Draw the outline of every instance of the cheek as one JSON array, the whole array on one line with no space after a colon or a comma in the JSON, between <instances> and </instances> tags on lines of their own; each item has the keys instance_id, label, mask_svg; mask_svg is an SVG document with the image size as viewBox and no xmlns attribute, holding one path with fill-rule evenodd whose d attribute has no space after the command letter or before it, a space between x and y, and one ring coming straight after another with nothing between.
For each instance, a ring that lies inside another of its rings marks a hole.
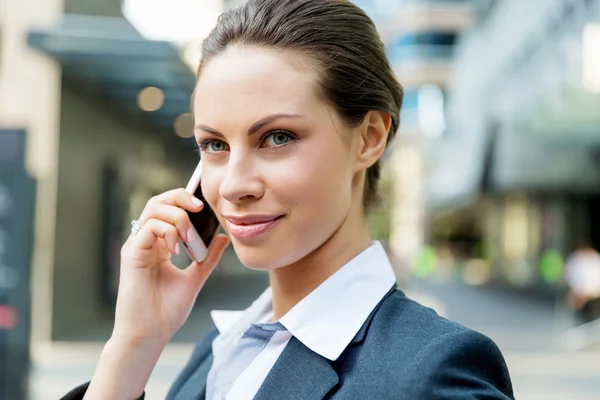
<instances>
[{"instance_id":1,"label":"cheek","mask_svg":"<svg viewBox=\"0 0 600 400\"><path fill-rule=\"evenodd\" d=\"M296 157L290 162L272 169L269 187L273 189L278 201L297 213L301 213L309 219L311 215L320 218L321 213L326 211L329 205L341 205L339 198L349 198L351 185L352 174L345 149L330 146L321 151L303 151L300 156Z\"/></svg>"}]
</instances>

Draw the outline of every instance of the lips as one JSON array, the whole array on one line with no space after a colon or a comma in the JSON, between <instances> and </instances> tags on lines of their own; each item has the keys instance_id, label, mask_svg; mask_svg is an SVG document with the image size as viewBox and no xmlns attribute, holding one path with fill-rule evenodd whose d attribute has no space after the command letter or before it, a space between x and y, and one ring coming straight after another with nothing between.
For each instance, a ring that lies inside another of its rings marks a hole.
<instances>
[{"instance_id":1,"label":"lips","mask_svg":"<svg viewBox=\"0 0 600 400\"><path fill-rule=\"evenodd\" d=\"M275 226L283 217L283 215L249 215L245 216L228 216L226 217L228 232L233 236L239 239L248 239L257 237L265 233Z\"/></svg>"},{"instance_id":2,"label":"lips","mask_svg":"<svg viewBox=\"0 0 600 400\"><path fill-rule=\"evenodd\" d=\"M270 215L272 216L264 215L249 215L247 216L243 216L239 217L229 216L225 217L230 223L243 226L248 225L261 224L270 222L282 217L281 215Z\"/></svg>"}]
</instances>

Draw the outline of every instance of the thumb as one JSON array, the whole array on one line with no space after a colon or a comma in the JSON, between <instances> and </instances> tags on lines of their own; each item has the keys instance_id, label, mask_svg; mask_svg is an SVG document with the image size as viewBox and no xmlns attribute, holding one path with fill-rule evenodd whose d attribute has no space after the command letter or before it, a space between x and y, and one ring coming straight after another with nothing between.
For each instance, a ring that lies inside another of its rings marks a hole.
<instances>
[{"instance_id":1,"label":"thumb","mask_svg":"<svg viewBox=\"0 0 600 400\"><path fill-rule=\"evenodd\" d=\"M189 267L185 270L185 274L188 275L189 279L193 281L195 286L200 289L218 264L225 250L230 243L230 239L224 234L218 234L213 239L209 247L207 256L205 260L201 262L192 262Z\"/></svg>"}]
</instances>

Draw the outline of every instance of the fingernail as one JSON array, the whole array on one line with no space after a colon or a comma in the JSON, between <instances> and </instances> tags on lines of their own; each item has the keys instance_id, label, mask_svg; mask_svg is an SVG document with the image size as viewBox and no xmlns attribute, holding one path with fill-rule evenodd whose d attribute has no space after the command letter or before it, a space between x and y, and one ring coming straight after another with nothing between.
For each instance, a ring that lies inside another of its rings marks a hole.
<instances>
[{"instance_id":1,"label":"fingernail","mask_svg":"<svg viewBox=\"0 0 600 400\"><path fill-rule=\"evenodd\" d=\"M190 242L194 241L194 235L193 230L194 229L190 228L187 233L187 241Z\"/></svg>"},{"instance_id":2,"label":"fingernail","mask_svg":"<svg viewBox=\"0 0 600 400\"><path fill-rule=\"evenodd\" d=\"M178 242L175 247L175 254L180 254L180 246Z\"/></svg>"},{"instance_id":3,"label":"fingernail","mask_svg":"<svg viewBox=\"0 0 600 400\"><path fill-rule=\"evenodd\" d=\"M192 203L196 206L198 207L202 205L203 204L202 201L195 197L192 197Z\"/></svg>"}]
</instances>

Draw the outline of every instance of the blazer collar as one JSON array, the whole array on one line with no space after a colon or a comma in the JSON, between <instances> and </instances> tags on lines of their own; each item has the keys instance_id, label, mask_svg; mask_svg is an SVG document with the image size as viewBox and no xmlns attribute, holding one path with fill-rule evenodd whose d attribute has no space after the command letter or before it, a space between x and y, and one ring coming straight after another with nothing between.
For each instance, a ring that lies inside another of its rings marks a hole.
<instances>
[{"instance_id":1,"label":"blazer collar","mask_svg":"<svg viewBox=\"0 0 600 400\"><path fill-rule=\"evenodd\" d=\"M397 284L394 284L389 291L385 294L381 300L373 310L363 324L358 332L354 337L350 343L354 345L356 344L360 344L364 339L366 335L372 321L378 310L383 303L389 296L398 291L397 288Z\"/></svg>"}]
</instances>

